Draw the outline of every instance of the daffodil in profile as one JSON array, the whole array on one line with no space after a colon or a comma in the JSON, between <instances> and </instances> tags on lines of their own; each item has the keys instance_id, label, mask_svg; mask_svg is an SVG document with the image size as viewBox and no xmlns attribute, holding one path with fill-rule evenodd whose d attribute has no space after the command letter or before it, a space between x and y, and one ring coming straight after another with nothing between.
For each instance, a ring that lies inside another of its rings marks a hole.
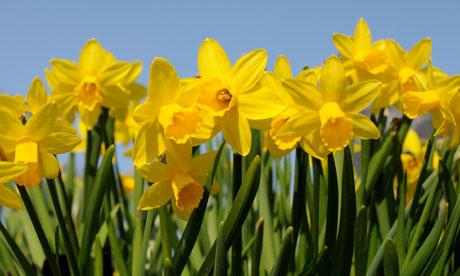
<instances>
[{"instance_id":1,"label":"daffodil in profile","mask_svg":"<svg viewBox=\"0 0 460 276\"><path fill-rule=\"evenodd\" d=\"M223 136L235 152L244 156L248 154L251 146L251 126L256 127L258 121L270 119L282 111L283 107L275 92L260 84L267 62L267 55L265 50L257 49L245 54L232 66L225 51L217 41L208 38L201 45L198 55L198 64L200 85L197 89L198 104L207 107L212 113L215 118L217 129L222 131Z\"/></svg>"},{"instance_id":2,"label":"daffodil in profile","mask_svg":"<svg viewBox=\"0 0 460 276\"><path fill-rule=\"evenodd\" d=\"M51 99L57 103L60 114L72 121L76 110L89 130L95 125L103 107L112 110L128 108L130 95L128 87L131 85L140 72L140 66L139 62L131 63L121 61L117 61L113 55L102 47L95 39L90 39L80 52L78 63L63 59L51 59L51 69L46 71L47 82L52 89Z\"/></svg>"},{"instance_id":3,"label":"daffodil in profile","mask_svg":"<svg viewBox=\"0 0 460 276\"><path fill-rule=\"evenodd\" d=\"M301 145L305 151L317 158L324 158L328 154L342 149L348 145L352 138L375 139L380 137L380 133L377 127L365 116L358 113L364 109L372 102L377 95L377 90L380 85L379 81L364 81L346 87L344 67L341 62L335 55L326 60L322 68L320 80L318 87L306 81L295 79L286 79L282 83L296 103L302 107L302 111L290 118L279 130L279 135L296 135L305 137Z\"/></svg>"},{"instance_id":4,"label":"daffodil in profile","mask_svg":"<svg viewBox=\"0 0 460 276\"><path fill-rule=\"evenodd\" d=\"M446 108L441 108L441 114L433 113L432 119L433 125L436 130L435 136L441 135L446 137L450 136L450 144L451 148L456 148L460 143L460 111L458 107L460 106L460 91L453 91L445 96Z\"/></svg>"},{"instance_id":5,"label":"daffodil in profile","mask_svg":"<svg viewBox=\"0 0 460 276\"><path fill-rule=\"evenodd\" d=\"M27 170L27 165L23 164L19 164L12 162L4 161L0 161L0 205L15 209L18 209L22 208L21 200L20 199L16 192L13 191L4 184L13 180L22 174Z\"/></svg>"},{"instance_id":6,"label":"daffodil in profile","mask_svg":"<svg viewBox=\"0 0 460 276\"><path fill-rule=\"evenodd\" d=\"M0 125L2 129L0 136L0 147L7 159L18 163L27 165L27 170L15 179L17 184L32 187L40 183L42 177L51 178L56 178L59 172L59 164L54 154L58 154L68 152L74 147L80 143L80 138L76 135L76 131L72 128L64 120L59 120L57 116L58 112L56 104L51 102L44 105L28 118L24 116L21 118L14 117L4 109L0 109Z\"/></svg>"},{"instance_id":7,"label":"daffodil in profile","mask_svg":"<svg viewBox=\"0 0 460 276\"><path fill-rule=\"evenodd\" d=\"M211 168L215 158L216 152L212 151L192 158L192 147L190 143L178 145L173 142L167 142L168 146L168 150L166 156L166 164L159 161L142 166L139 170L141 174L145 179L153 184L144 194L139 202L138 208L145 211L158 208L166 204L171 201L173 209L177 216L182 219L187 219L191 212L198 207L204 192L204 184L207 178L208 173Z\"/></svg>"},{"instance_id":8,"label":"daffodil in profile","mask_svg":"<svg viewBox=\"0 0 460 276\"><path fill-rule=\"evenodd\" d=\"M207 111L194 104L194 101L190 99L185 88L181 83L178 75L175 69L166 59L158 57L153 60L151 65L148 89L148 96L145 102L139 105L134 111L133 117L136 122L141 124L135 140L133 155L135 165L139 167L154 160L165 153L165 140L168 139L180 144L191 142L195 144L210 138L213 130L213 120Z\"/></svg>"}]
</instances>

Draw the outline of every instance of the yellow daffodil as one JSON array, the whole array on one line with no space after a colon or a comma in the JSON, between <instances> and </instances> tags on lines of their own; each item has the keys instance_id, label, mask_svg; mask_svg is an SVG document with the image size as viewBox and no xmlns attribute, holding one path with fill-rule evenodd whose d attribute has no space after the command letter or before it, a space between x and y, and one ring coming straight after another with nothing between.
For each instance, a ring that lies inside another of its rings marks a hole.
<instances>
[{"instance_id":1,"label":"yellow daffodil","mask_svg":"<svg viewBox=\"0 0 460 276\"><path fill-rule=\"evenodd\" d=\"M206 110L199 108L188 96L187 92L180 82L178 75L173 66L165 58L155 58L151 65L147 100L136 108L133 115L135 121L141 125L136 138L133 152L135 165L141 166L157 158L161 155L165 153L165 140L169 139L179 144L183 144L193 140L203 141L211 137L213 125L213 120Z\"/></svg>"},{"instance_id":2,"label":"yellow daffodil","mask_svg":"<svg viewBox=\"0 0 460 276\"><path fill-rule=\"evenodd\" d=\"M120 175L121 179L122 185L125 190L129 192L133 191L135 187L135 181L134 177L129 175L123 174Z\"/></svg>"},{"instance_id":3,"label":"yellow daffodil","mask_svg":"<svg viewBox=\"0 0 460 276\"><path fill-rule=\"evenodd\" d=\"M378 128L365 116L358 113L367 107L377 95L380 82L376 81L366 81L349 86L345 86L345 73L343 65L337 57L333 56L328 58L322 68L319 87L305 81L293 79L284 80L283 85L297 104L302 107L302 112L291 117L279 130L279 135L290 135L305 136L300 145L311 155L318 158L325 158L329 153L342 149L348 145L351 139L355 137L363 139L375 139L381 137Z\"/></svg>"},{"instance_id":4,"label":"yellow daffodil","mask_svg":"<svg viewBox=\"0 0 460 276\"><path fill-rule=\"evenodd\" d=\"M355 27L355 29L353 37L342 34L335 33L333 36L333 41L335 46L342 56L352 61L356 70L366 72L375 75L385 72L389 67L387 54L386 53L386 42L383 40L378 40L372 44L372 38L370 30L366 21L361 17Z\"/></svg>"},{"instance_id":5,"label":"yellow daffodil","mask_svg":"<svg viewBox=\"0 0 460 276\"><path fill-rule=\"evenodd\" d=\"M11 181L24 173L27 169L27 165L4 161L0 161L0 205L15 209L19 209L23 207L22 206L19 196L5 185L4 183Z\"/></svg>"},{"instance_id":6,"label":"yellow daffodil","mask_svg":"<svg viewBox=\"0 0 460 276\"><path fill-rule=\"evenodd\" d=\"M15 179L17 183L28 187L32 187L40 183L42 177L51 178L57 177L59 170L58 162L54 154L64 153L69 151L79 143L80 139L69 125L56 117L57 112L57 106L53 103L48 103L39 109L24 123L25 117L22 117L23 122L18 118L12 116L6 111L0 108L0 125L2 129L0 136L0 147L3 151L8 159L18 163L27 164L28 167L26 172Z\"/></svg>"},{"instance_id":7,"label":"yellow daffodil","mask_svg":"<svg viewBox=\"0 0 460 276\"><path fill-rule=\"evenodd\" d=\"M441 114L434 112L432 119L433 125L436 130L435 135L451 136L450 140L450 144L451 148L457 147L460 143L460 111L458 107L460 106L460 91L453 91L445 96L446 108L441 109Z\"/></svg>"},{"instance_id":8,"label":"yellow daffodil","mask_svg":"<svg viewBox=\"0 0 460 276\"><path fill-rule=\"evenodd\" d=\"M399 94L402 95L407 91L417 91L417 83L424 82L424 75L422 71L423 67L429 62L432 46L431 38L424 38L417 43L407 52L404 51L399 44L398 44L393 40L387 40L387 51L392 68L396 71L396 76L399 86Z\"/></svg>"},{"instance_id":9,"label":"yellow daffodil","mask_svg":"<svg viewBox=\"0 0 460 276\"><path fill-rule=\"evenodd\" d=\"M191 212L198 207L203 195L204 190L203 186L207 178L207 175L214 161L216 152L212 151L202 155L192 158L192 148L190 143L179 145L172 142L167 142L168 146L168 150L166 156L166 164L161 162L156 162L148 164L140 168L139 171L144 178L153 184L144 194L139 202L138 208L141 210L149 210L161 207L171 200L174 212L182 219L187 219Z\"/></svg>"},{"instance_id":10,"label":"yellow daffodil","mask_svg":"<svg viewBox=\"0 0 460 276\"><path fill-rule=\"evenodd\" d=\"M55 59L51 60L51 70L46 70L46 75L49 86L52 88L52 100L56 101L60 113L70 120L73 120L75 110L77 110L82 120L90 130L96 123L103 107L113 110L127 108L130 95L127 91L132 91L128 89L140 72L141 68L139 62L132 63L117 61L113 55L102 47L95 39L91 39L86 44L81 51L78 63L63 59Z\"/></svg>"},{"instance_id":11,"label":"yellow daffodil","mask_svg":"<svg viewBox=\"0 0 460 276\"><path fill-rule=\"evenodd\" d=\"M251 146L251 138L250 125L256 127L258 121L270 119L282 111L283 107L275 92L260 84L267 61L267 55L265 50L261 49L254 50L244 55L232 66L224 50L218 42L208 38L201 45L198 55L198 66L200 78L200 84L197 90L197 102L210 110L216 118L216 126L222 133L225 139L232 147L235 152L244 156L248 154Z\"/></svg>"},{"instance_id":12,"label":"yellow daffodil","mask_svg":"<svg viewBox=\"0 0 460 276\"><path fill-rule=\"evenodd\" d=\"M403 152L400 157L403 165L403 168L407 174L407 183L406 202L409 202L413 197L416 187L423 165L425 152L427 148L426 143L422 143L416 131L410 129L404 141L403 146ZM434 169L437 169L440 157L434 148L433 150L435 151L433 157L433 163L432 165Z\"/></svg>"},{"instance_id":13,"label":"yellow daffodil","mask_svg":"<svg viewBox=\"0 0 460 276\"><path fill-rule=\"evenodd\" d=\"M426 86L422 84L419 85L420 89L407 91L402 96L402 102L404 113L410 118L412 119L432 111L435 121L439 121L443 112L450 112L444 108L448 107L446 102L448 94L457 92L460 87L460 75L450 77L446 77L439 81L434 76L433 69L430 63L426 75Z\"/></svg>"},{"instance_id":14,"label":"yellow daffodil","mask_svg":"<svg viewBox=\"0 0 460 276\"><path fill-rule=\"evenodd\" d=\"M292 71L289 62L285 56L279 56L275 62L273 74L267 72L262 80L262 84L269 88L272 91L276 91L281 103L284 107L283 111L272 119L267 133L265 141L268 149L273 155L278 156L286 155L294 149L299 141L304 138L301 136L279 135L279 129L293 116L300 112L302 108L296 104L284 87L282 86L281 79L292 79L293 77ZM309 82L313 84L317 82L317 76L315 72L311 70L303 70L295 78Z\"/></svg>"}]
</instances>

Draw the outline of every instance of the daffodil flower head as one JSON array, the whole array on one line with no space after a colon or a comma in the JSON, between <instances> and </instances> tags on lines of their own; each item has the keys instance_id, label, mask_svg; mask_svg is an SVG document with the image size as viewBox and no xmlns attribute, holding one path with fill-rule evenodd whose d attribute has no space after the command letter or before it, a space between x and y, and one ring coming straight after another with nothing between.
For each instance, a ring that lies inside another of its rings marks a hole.
<instances>
[{"instance_id":1,"label":"daffodil flower head","mask_svg":"<svg viewBox=\"0 0 460 276\"><path fill-rule=\"evenodd\" d=\"M211 138L214 122L208 111L202 108L189 99L176 71L172 65L164 58L155 58L152 62L151 66L147 100L136 108L133 115L134 120L141 125L135 141L134 150L134 161L137 166L141 166L157 158L165 153L165 140L168 139L180 144L191 142L194 144Z\"/></svg>"},{"instance_id":2,"label":"daffodil flower head","mask_svg":"<svg viewBox=\"0 0 460 276\"><path fill-rule=\"evenodd\" d=\"M206 180L208 172L213 164L216 152L211 152L192 158L192 148L191 144L176 144L172 142L167 142L167 146L166 163L156 162L147 164L139 168L140 173L145 179L153 184L144 194L139 202L138 208L141 210L149 210L161 207L171 200L174 212L182 219L187 219L191 212L198 207L203 195L204 190L203 186Z\"/></svg>"},{"instance_id":3,"label":"daffodil flower head","mask_svg":"<svg viewBox=\"0 0 460 276\"><path fill-rule=\"evenodd\" d=\"M86 44L81 51L78 63L72 61L61 59L55 59L51 60L51 69L47 69L45 73L49 85L52 89L51 97L57 104L62 116L72 119L75 110L77 110L82 120L89 130L97 123L102 107L110 109L127 108L130 96L128 86L132 84L140 72L140 67L138 62L132 63L117 61L115 57L101 46L95 39L91 39Z\"/></svg>"},{"instance_id":4,"label":"daffodil flower head","mask_svg":"<svg viewBox=\"0 0 460 276\"><path fill-rule=\"evenodd\" d=\"M57 118L57 107L55 103L51 102L46 104L29 118L16 118L4 110L0 109L0 122L4 131L0 136L0 147L9 158L13 159L15 163L27 164L27 171L16 178L17 183L28 187L32 187L40 183L42 177L51 178L57 177L59 170L58 162L54 154L69 152L74 147L80 143L80 138L76 135L76 131L66 122Z\"/></svg>"},{"instance_id":5,"label":"daffodil flower head","mask_svg":"<svg viewBox=\"0 0 460 276\"><path fill-rule=\"evenodd\" d=\"M326 60L322 68L319 86L314 85L305 81L296 79L288 79L283 81L284 86L298 105L302 106L302 111L290 118L279 130L279 135L296 135L304 138L299 142L303 148L313 156L323 159L328 154L342 149L348 145L352 138L373 139L380 137L380 133L376 126L365 116L359 113L373 101L377 95L380 82L376 81L366 81L346 86L344 66L337 57L333 56Z\"/></svg>"},{"instance_id":6,"label":"daffodil flower head","mask_svg":"<svg viewBox=\"0 0 460 276\"><path fill-rule=\"evenodd\" d=\"M218 42L208 37L201 45L198 55L198 65L200 80L200 85L197 90L197 103L209 109L216 118L217 127L221 130L225 139L232 147L235 152L244 156L248 154L251 146L250 124L255 127L258 121L270 119L281 112L283 107L276 93L260 84L267 61L266 51L262 49L257 49L245 54L232 66L224 50Z\"/></svg>"}]
</instances>

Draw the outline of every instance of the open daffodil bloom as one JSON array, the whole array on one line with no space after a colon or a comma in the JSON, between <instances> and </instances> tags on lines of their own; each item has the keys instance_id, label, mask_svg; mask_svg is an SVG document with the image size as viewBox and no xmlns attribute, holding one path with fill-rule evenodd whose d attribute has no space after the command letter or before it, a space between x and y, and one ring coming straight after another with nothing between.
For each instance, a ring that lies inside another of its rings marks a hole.
<instances>
[{"instance_id":1,"label":"open daffodil bloom","mask_svg":"<svg viewBox=\"0 0 460 276\"><path fill-rule=\"evenodd\" d=\"M358 113L368 106L377 95L377 89L381 83L377 81L365 81L346 87L344 66L336 56L328 58L322 68L319 88L306 81L291 79L284 80L283 84L297 104L302 107L302 112L291 117L279 130L279 135L295 135L307 137L299 144L309 153L318 158L325 158L329 153L342 149L347 146L352 138L357 137L363 139L375 139L379 137L380 133L376 126L366 117Z\"/></svg>"},{"instance_id":2,"label":"open daffodil bloom","mask_svg":"<svg viewBox=\"0 0 460 276\"><path fill-rule=\"evenodd\" d=\"M143 177L153 184L144 194L139 203L139 209L144 210L149 210L161 207L172 200L173 211L182 219L187 219L190 214L199 204L203 195L204 189L203 185L206 180L208 172L214 160L216 152L210 152L196 157L192 159L192 149L191 144L185 144L179 145L168 141L168 151L166 155L166 164L161 162L156 162L144 165L139 170Z\"/></svg>"},{"instance_id":3,"label":"open daffodil bloom","mask_svg":"<svg viewBox=\"0 0 460 276\"><path fill-rule=\"evenodd\" d=\"M251 142L250 122L269 119L281 112L283 107L275 92L260 84L267 61L266 51L262 49L256 49L244 55L232 66L224 50L217 41L208 38L201 45L198 56L198 64L200 79L200 84L198 88L197 102L210 110L216 118L217 127L221 130L225 139L232 147L235 152L244 156L249 153Z\"/></svg>"}]
</instances>

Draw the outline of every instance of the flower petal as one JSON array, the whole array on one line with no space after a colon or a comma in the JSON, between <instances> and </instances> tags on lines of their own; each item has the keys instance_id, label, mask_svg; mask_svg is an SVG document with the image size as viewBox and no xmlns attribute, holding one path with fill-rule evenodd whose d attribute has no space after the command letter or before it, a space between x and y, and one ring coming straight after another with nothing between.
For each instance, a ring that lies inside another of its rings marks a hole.
<instances>
[{"instance_id":1,"label":"flower petal","mask_svg":"<svg viewBox=\"0 0 460 276\"><path fill-rule=\"evenodd\" d=\"M14 179L22 174L27 170L27 166L26 164L3 161L0 161L0 184L2 184L10 181Z\"/></svg>"},{"instance_id":2,"label":"flower petal","mask_svg":"<svg viewBox=\"0 0 460 276\"><path fill-rule=\"evenodd\" d=\"M48 103L41 108L34 114L32 115L30 119L25 126L26 130L26 134L35 141L39 141L43 139L47 136L52 132L57 118L56 115L58 112L56 104L52 103Z\"/></svg>"},{"instance_id":3,"label":"flower petal","mask_svg":"<svg viewBox=\"0 0 460 276\"><path fill-rule=\"evenodd\" d=\"M249 153L251 145L251 133L249 124L246 118L244 118L237 108L232 108L224 114L223 118L218 118L219 125L221 126L222 132L225 139L232 147L233 151L243 156L245 156Z\"/></svg>"},{"instance_id":4,"label":"flower petal","mask_svg":"<svg viewBox=\"0 0 460 276\"><path fill-rule=\"evenodd\" d=\"M31 113L32 112L33 113L37 112L39 108L46 104L47 100L47 94L46 89L41 80L37 77L35 77L30 86L27 96L27 101L29 105Z\"/></svg>"},{"instance_id":5,"label":"flower petal","mask_svg":"<svg viewBox=\"0 0 460 276\"><path fill-rule=\"evenodd\" d=\"M212 168L216 155L217 151L212 151L207 153L198 156L192 159L190 166L189 172L195 180L197 180L200 184L204 185L208 176L208 174Z\"/></svg>"},{"instance_id":6,"label":"flower petal","mask_svg":"<svg viewBox=\"0 0 460 276\"><path fill-rule=\"evenodd\" d=\"M379 130L373 122L367 117L361 114L357 113L347 113L347 117L351 118L352 125L353 127L353 132L354 136L359 138L362 139L378 139L381 135Z\"/></svg>"},{"instance_id":7,"label":"flower petal","mask_svg":"<svg viewBox=\"0 0 460 276\"><path fill-rule=\"evenodd\" d=\"M174 67L165 59L160 57L156 57L151 63L150 74L148 89L148 96L154 101L161 103L175 102L180 93L180 82L179 77Z\"/></svg>"},{"instance_id":8,"label":"flower petal","mask_svg":"<svg viewBox=\"0 0 460 276\"><path fill-rule=\"evenodd\" d=\"M76 63L75 62L63 59L52 59L50 62L53 71L51 72L59 83L62 82L71 85L75 85L76 87L80 81L82 76Z\"/></svg>"},{"instance_id":9,"label":"flower petal","mask_svg":"<svg viewBox=\"0 0 460 276\"><path fill-rule=\"evenodd\" d=\"M370 30L364 18L360 18L357 23L356 27L355 28L354 35L355 49L356 51L368 49L371 47L372 40Z\"/></svg>"},{"instance_id":10,"label":"flower petal","mask_svg":"<svg viewBox=\"0 0 460 276\"><path fill-rule=\"evenodd\" d=\"M184 171L188 170L190 167L192 156L192 147L191 143L179 144L169 140L165 140L166 150L166 156L167 162L173 166L178 168Z\"/></svg>"},{"instance_id":11,"label":"flower petal","mask_svg":"<svg viewBox=\"0 0 460 276\"><path fill-rule=\"evenodd\" d=\"M279 55L275 63L274 68L273 74L278 78L280 79L289 78L293 78L293 73L292 75L291 67L288 60L284 55Z\"/></svg>"},{"instance_id":12,"label":"flower petal","mask_svg":"<svg viewBox=\"0 0 460 276\"><path fill-rule=\"evenodd\" d=\"M198 67L200 76L204 78L217 78L223 81L227 81L229 77L231 69L231 64L224 49L222 47L216 40L210 38L206 38L201 45L199 50L198 57Z\"/></svg>"},{"instance_id":13,"label":"flower petal","mask_svg":"<svg viewBox=\"0 0 460 276\"><path fill-rule=\"evenodd\" d=\"M129 102L129 98L127 94L123 92L123 91L120 87L116 86L112 86L101 89L102 99L101 104L106 107L110 108L123 107L127 107Z\"/></svg>"},{"instance_id":14,"label":"flower petal","mask_svg":"<svg viewBox=\"0 0 460 276\"><path fill-rule=\"evenodd\" d=\"M95 75L102 70L104 65L106 56L105 51L96 39L93 38L88 41L83 48L80 53L79 62L80 68L83 73L90 75Z\"/></svg>"},{"instance_id":15,"label":"flower petal","mask_svg":"<svg viewBox=\"0 0 460 276\"><path fill-rule=\"evenodd\" d=\"M157 182L152 185L144 194L140 200L138 205L138 209L144 211L155 209L160 207L164 205L172 198L172 194L171 183L166 181L160 181L162 182Z\"/></svg>"},{"instance_id":16,"label":"flower petal","mask_svg":"<svg viewBox=\"0 0 460 276\"><path fill-rule=\"evenodd\" d=\"M88 130L90 130L94 127L98 120L101 112L101 108L99 104L96 104L93 109L89 109L85 106L79 103L78 108L78 113L79 111L81 121L83 122Z\"/></svg>"},{"instance_id":17,"label":"flower petal","mask_svg":"<svg viewBox=\"0 0 460 276\"><path fill-rule=\"evenodd\" d=\"M19 119L19 117L13 117L11 113L7 112L6 110L1 107L0 108L0 127L2 131L1 135L10 138L20 138L24 133L24 127L21 123ZM4 146L1 143L0 146Z\"/></svg>"},{"instance_id":18,"label":"flower petal","mask_svg":"<svg viewBox=\"0 0 460 276\"><path fill-rule=\"evenodd\" d=\"M364 109L371 104L374 99L379 95L379 87L381 86L381 82L372 80L364 81L350 86L346 88L346 94L343 102L342 107L345 112L359 112Z\"/></svg>"},{"instance_id":19,"label":"flower petal","mask_svg":"<svg viewBox=\"0 0 460 276\"><path fill-rule=\"evenodd\" d=\"M345 58L351 59L353 56L353 50L354 52L353 45L354 47L352 38L346 35L341 34L337 33L333 33L333 42L336 48L342 56L347 57Z\"/></svg>"},{"instance_id":20,"label":"flower petal","mask_svg":"<svg viewBox=\"0 0 460 276\"><path fill-rule=\"evenodd\" d=\"M314 131L300 140L299 143L304 150L313 157L323 160L330 152L327 148L323 143L321 138L319 129Z\"/></svg>"},{"instance_id":21,"label":"flower petal","mask_svg":"<svg viewBox=\"0 0 460 276\"><path fill-rule=\"evenodd\" d=\"M320 123L319 116L317 112L303 112L292 115L286 123L281 127L277 133L277 136L304 136L308 135L315 129L319 129Z\"/></svg>"},{"instance_id":22,"label":"flower petal","mask_svg":"<svg viewBox=\"0 0 460 276\"><path fill-rule=\"evenodd\" d=\"M423 65L427 64L430 58L431 54L432 47L432 43L430 38L424 38L418 42L407 52L406 57L406 61L409 66L415 69L420 69Z\"/></svg>"},{"instance_id":23,"label":"flower petal","mask_svg":"<svg viewBox=\"0 0 460 276\"><path fill-rule=\"evenodd\" d=\"M238 109L243 113L245 117L251 120L261 120L274 117L278 114L285 108L283 104L283 100L272 90L267 87L263 87L259 89L252 92L242 94L238 96L237 101Z\"/></svg>"},{"instance_id":24,"label":"flower petal","mask_svg":"<svg viewBox=\"0 0 460 276\"><path fill-rule=\"evenodd\" d=\"M48 179L53 179L57 177L59 173L59 165L58 161L54 155L43 150L39 150L39 164L41 171L42 175Z\"/></svg>"},{"instance_id":25,"label":"flower petal","mask_svg":"<svg viewBox=\"0 0 460 276\"><path fill-rule=\"evenodd\" d=\"M256 49L244 55L237 61L232 69L231 74L231 88L232 92L237 93L244 92L248 90L253 88L261 79L265 70L267 62L267 52L263 49Z\"/></svg>"},{"instance_id":26,"label":"flower petal","mask_svg":"<svg viewBox=\"0 0 460 276\"><path fill-rule=\"evenodd\" d=\"M157 158L165 152L165 144L163 134L160 126L157 121L150 121L143 124L140 128L134 144L133 157L134 163L136 167L140 167L148 163Z\"/></svg>"},{"instance_id":27,"label":"flower petal","mask_svg":"<svg viewBox=\"0 0 460 276\"><path fill-rule=\"evenodd\" d=\"M20 209L22 208L22 204L19 195L15 192L14 192L5 185L4 184L0 184L0 205L5 206L9 208L16 209Z\"/></svg>"},{"instance_id":28,"label":"flower petal","mask_svg":"<svg viewBox=\"0 0 460 276\"><path fill-rule=\"evenodd\" d=\"M23 97L18 95L14 96L9 95L5 94L0 94L0 107L10 114L15 118L19 118L19 116L27 111L28 109L24 101Z\"/></svg>"},{"instance_id":29,"label":"flower petal","mask_svg":"<svg viewBox=\"0 0 460 276\"><path fill-rule=\"evenodd\" d=\"M105 69L102 73L99 80L100 80L101 86L111 86L123 81L130 71L131 69L131 64L127 62L116 62L116 63Z\"/></svg>"},{"instance_id":30,"label":"flower petal","mask_svg":"<svg viewBox=\"0 0 460 276\"><path fill-rule=\"evenodd\" d=\"M287 79L282 82L283 86L289 94L293 101L293 102L307 110L312 111L316 111L320 108L322 104L321 93L316 87L309 82L297 79Z\"/></svg>"},{"instance_id":31,"label":"flower petal","mask_svg":"<svg viewBox=\"0 0 460 276\"><path fill-rule=\"evenodd\" d=\"M60 154L69 152L82 142L81 138L73 133L63 132L54 132L48 136L41 141L40 142L40 148L50 153L55 154Z\"/></svg>"},{"instance_id":32,"label":"flower petal","mask_svg":"<svg viewBox=\"0 0 460 276\"><path fill-rule=\"evenodd\" d=\"M163 181L167 181L171 177L172 171L170 166L158 161L157 162L149 163L139 167L138 170L142 176L143 178L152 183Z\"/></svg>"},{"instance_id":33,"label":"flower petal","mask_svg":"<svg viewBox=\"0 0 460 276\"><path fill-rule=\"evenodd\" d=\"M345 81L345 71L343 65L339 59L339 58L335 56L330 56L325 62L323 66L321 71L320 82L320 88L322 95L323 101L333 101L340 102L344 95Z\"/></svg>"}]
</instances>

